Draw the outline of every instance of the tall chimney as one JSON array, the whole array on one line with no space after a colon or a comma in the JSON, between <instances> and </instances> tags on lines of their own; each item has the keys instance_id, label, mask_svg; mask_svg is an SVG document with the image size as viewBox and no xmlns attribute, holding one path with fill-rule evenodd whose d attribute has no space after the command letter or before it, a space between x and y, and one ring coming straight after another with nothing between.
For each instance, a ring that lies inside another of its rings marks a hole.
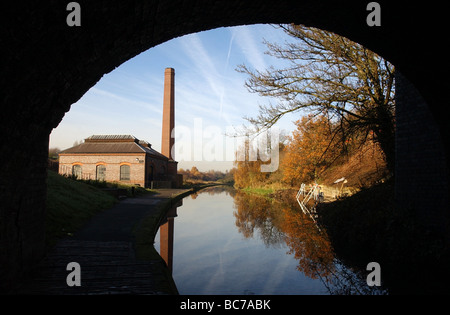
<instances>
[{"instance_id":1,"label":"tall chimney","mask_svg":"<svg viewBox=\"0 0 450 315\"><path fill-rule=\"evenodd\" d=\"M161 153L170 159L174 160L176 158L172 154L172 148L174 145L174 138L171 137L172 131L174 127L174 116L175 114L174 109L175 99L174 86L174 82L175 70L172 68L165 68L164 87L163 110L162 132Z\"/></svg>"}]
</instances>

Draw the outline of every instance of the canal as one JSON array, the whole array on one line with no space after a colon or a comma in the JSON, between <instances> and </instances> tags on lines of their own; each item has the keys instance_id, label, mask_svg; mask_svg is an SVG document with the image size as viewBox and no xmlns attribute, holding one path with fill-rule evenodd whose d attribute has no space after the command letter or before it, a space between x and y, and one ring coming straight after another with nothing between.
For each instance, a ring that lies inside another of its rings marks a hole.
<instances>
[{"instance_id":1,"label":"canal","mask_svg":"<svg viewBox=\"0 0 450 315\"><path fill-rule=\"evenodd\" d=\"M352 271L336 259L326 233L318 228L310 218L304 215L296 203L282 202L240 192L228 187L210 187L183 199L182 204L169 212L169 217L161 227L155 238L155 248L168 263L174 280L180 294L218 295L223 294L266 294L277 295L300 294L379 294L384 292L374 287L369 287L366 282L366 274Z\"/></svg>"}]
</instances>

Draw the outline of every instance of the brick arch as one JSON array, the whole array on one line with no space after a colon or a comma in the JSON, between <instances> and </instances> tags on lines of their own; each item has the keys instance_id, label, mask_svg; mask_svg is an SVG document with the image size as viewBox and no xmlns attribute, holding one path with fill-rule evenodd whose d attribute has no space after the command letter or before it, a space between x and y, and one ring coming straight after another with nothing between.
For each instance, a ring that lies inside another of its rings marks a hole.
<instances>
[{"instance_id":1,"label":"brick arch","mask_svg":"<svg viewBox=\"0 0 450 315\"><path fill-rule=\"evenodd\" d=\"M261 23L299 23L332 31L360 43L382 55L395 64L404 76L404 96L399 103L409 103L410 98L421 99L419 107L425 110L431 109L430 119L437 122L436 132L445 140L449 138L443 111L439 105L448 103L445 92L448 87L441 78L448 74L448 59L439 58L440 51L429 48L433 44L439 42L440 36L437 30L444 29L446 18L439 2L430 0L426 9L418 2L395 6L391 1L379 1L382 9L382 27L367 27L366 1L280 0L157 0L141 1L101 0L97 1L79 0L81 8L81 27L68 27L66 23L67 12L65 7L69 1L50 0L46 1L16 1L1 10L1 45L4 55L0 63L0 89L3 108L0 117L0 131L2 135L0 169L0 194L4 203L0 211L0 288L10 288L16 278L28 271L44 252L44 233L45 187L48 141L51 130L58 125L64 115L76 101L106 73L143 51L178 36L219 27ZM426 15L433 17L424 22ZM416 123L420 117L412 118Z\"/></svg>"},{"instance_id":2,"label":"brick arch","mask_svg":"<svg viewBox=\"0 0 450 315\"><path fill-rule=\"evenodd\" d=\"M417 5L396 6L390 1L378 1L382 8L382 27L368 27L366 23L367 11L365 1L346 1L342 4L331 1L299 1L237 0L219 1L199 0L145 1L132 4L118 0L105 1L78 1L81 6L81 27L68 27L66 23L67 12L64 4L53 0L48 3L33 3L9 9L11 18L15 16L32 23L19 22L20 29L9 34L19 53L11 54L5 78L16 77L18 69L28 73L16 89L22 90L23 84L30 80L28 90L37 94L47 92L47 99L39 100L44 106L35 112L35 120L47 122L47 128L54 128L69 108L75 102L106 73L141 52L173 38L187 34L219 27L263 23L288 23L293 22L325 29L347 37L370 48L395 64L432 103L433 93L427 88L429 77L424 75L436 60L436 54L425 45L418 45L416 40L422 36L429 39L430 33L423 26L423 18L427 9ZM26 108L33 99L26 100L26 94L19 97ZM441 67L434 67L441 73L445 73ZM400 20L401 17L411 17L407 20ZM427 60L426 64L417 60ZM33 65L31 70L25 65ZM28 44L23 47L23 40ZM6 18L5 25L10 23Z\"/></svg>"}]
</instances>

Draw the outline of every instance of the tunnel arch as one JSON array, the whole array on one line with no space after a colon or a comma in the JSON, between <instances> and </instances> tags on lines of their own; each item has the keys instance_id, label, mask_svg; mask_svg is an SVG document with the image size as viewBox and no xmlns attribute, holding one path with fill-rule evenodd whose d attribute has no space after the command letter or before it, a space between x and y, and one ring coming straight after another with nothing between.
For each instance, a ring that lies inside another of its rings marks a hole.
<instances>
[{"instance_id":1,"label":"tunnel arch","mask_svg":"<svg viewBox=\"0 0 450 315\"><path fill-rule=\"evenodd\" d=\"M7 53L0 62L3 112L0 121L0 131L4 137L1 146L2 154L0 162L0 193L5 203L1 210L0 243L0 287L4 290L11 287L17 278L29 272L44 253L44 237L45 189L48 140L52 128L56 127L70 107L104 75L141 52L178 36L219 27L264 23L293 23L316 27L337 33L365 46L391 61L402 74L405 92L399 103L416 103L421 110L430 111L429 121L436 124L430 137L441 136L443 144L449 138L443 104L449 104L445 94L447 81L441 79L448 74L448 60L441 57L442 52L429 47L442 38L438 31L444 29L446 18L437 1L429 1L426 8L420 3L393 3L389 1L379 1L382 11L382 27L369 27L366 22L368 1L309 1L287 0L274 1L262 0L214 0L91 1L80 0L81 14L81 26L69 27L66 22L68 1L16 1L1 10L1 43ZM433 195L444 208L449 198L441 199L442 194L448 192L447 180L439 192ZM448 176L448 163L443 152L438 158L446 181ZM408 119L416 123L423 115L409 117L405 109L404 129L410 126ZM413 136L417 139L417 135L405 134L406 138ZM411 142L406 141L404 147L409 147ZM428 121L425 126L421 130L427 131ZM421 151L420 145L415 152Z\"/></svg>"},{"instance_id":2,"label":"tunnel arch","mask_svg":"<svg viewBox=\"0 0 450 315\"><path fill-rule=\"evenodd\" d=\"M417 38L423 36L431 39L428 30L432 27L439 29L439 18L427 28L410 16L424 19L428 10L416 4L401 5L386 1L379 1L382 11L382 27L369 27L366 22L368 13L365 1L350 1L343 3L328 1L295 1L285 0L274 3L270 1L204 1L199 0L181 1L156 1L129 3L95 1L80 1L82 26L69 28L66 23L67 12L64 4L55 1L48 4L35 3L10 8L10 20L17 16L36 23L19 23L6 19L5 24L20 24L20 30L9 35L16 41L23 38L26 45L15 50L16 54L5 60L8 65L6 74L13 76L12 71L23 68L27 63L33 65L33 69L24 80L35 81L34 88L50 87L61 92L51 95L47 102L58 103L48 107L50 112L41 111L41 115L52 116L49 127L55 127L69 108L75 102L106 73L147 49L179 36L220 27L262 23L294 23L316 27L337 33L365 46L391 61L419 90L433 107L434 93L428 90L424 73L428 73L431 65L436 62L435 53L428 48L417 44ZM442 67L434 67L437 75L444 72ZM416 60L427 60L426 66ZM430 15L436 15L432 9Z\"/></svg>"}]
</instances>

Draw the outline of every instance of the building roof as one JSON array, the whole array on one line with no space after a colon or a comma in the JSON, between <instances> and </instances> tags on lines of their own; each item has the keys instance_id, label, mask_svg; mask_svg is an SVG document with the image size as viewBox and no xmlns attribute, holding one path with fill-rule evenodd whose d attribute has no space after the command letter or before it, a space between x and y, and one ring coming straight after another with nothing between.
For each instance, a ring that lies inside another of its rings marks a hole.
<instances>
[{"instance_id":1,"label":"building roof","mask_svg":"<svg viewBox=\"0 0 450 315\"><path fill-rule=\"evenodd\" d=\"M85 142L132 142L136 142L137 138L131 135L93 135L85 139Z\"/></svg>"},{"instance_id":2,"label":"building roof","mask_svg":"<svg viewBox=\"0 0 450 315\"><path fill-rule=\"evenodd\" d=\"M145 153L160 159L168 159L168 158L150 147L152 145L145 141L137 139L136 137L129 135L93 135L85 139L84 143L78 145L62 151L59 154L91 154L132 153Z\"/></svg>"}]
</instances>

